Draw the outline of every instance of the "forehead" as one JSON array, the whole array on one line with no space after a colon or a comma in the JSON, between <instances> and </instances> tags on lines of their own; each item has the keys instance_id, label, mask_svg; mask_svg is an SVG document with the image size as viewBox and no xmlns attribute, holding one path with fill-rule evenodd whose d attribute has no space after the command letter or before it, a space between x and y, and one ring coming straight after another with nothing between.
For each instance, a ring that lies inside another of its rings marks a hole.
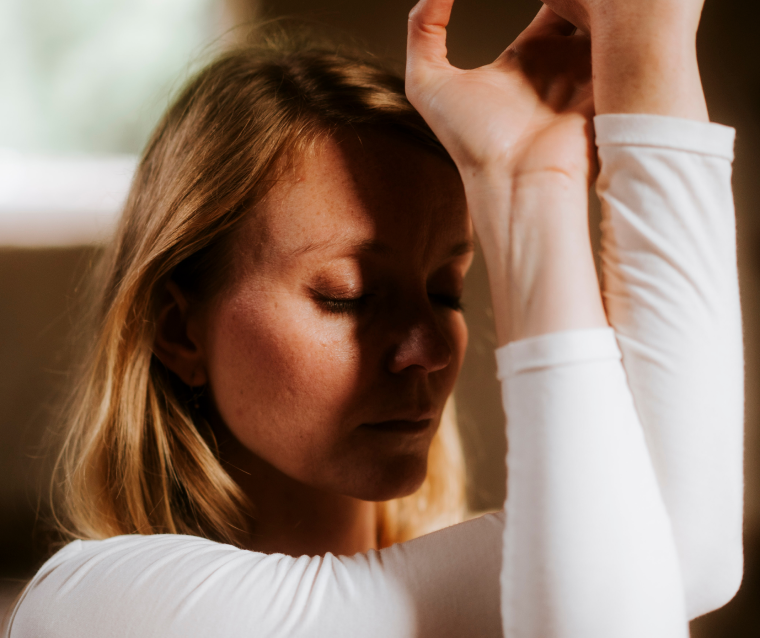
<instances>
[{"instance_id":1,"label":"forehead","mask_svg":"<svg viewBox=\"0 0 760 638\"><path fill-rule=\"evenodd\" d=\"M245 244L257 244L262 257L297 256L306 252L327 252L360 245L382 245L386 252L417 255L421 258L448 250L451 244L470 241L470 229L463 188L456 169L444 159L398 138L369 130L360 136L351 132L321 140L290 168L284 171L264 201L258 206L244 234L255 234L259 240Z\"/></svg>"}]
</instances>

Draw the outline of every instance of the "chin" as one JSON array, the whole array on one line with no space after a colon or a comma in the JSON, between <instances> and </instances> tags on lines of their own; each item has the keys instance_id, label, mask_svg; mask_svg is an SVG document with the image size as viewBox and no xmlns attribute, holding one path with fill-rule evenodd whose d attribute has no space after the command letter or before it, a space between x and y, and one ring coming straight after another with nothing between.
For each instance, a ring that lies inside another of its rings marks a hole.
<instances>
[{"instance_id":1,"label":"chin","mask_svg":"<svg viewBox=\"0 0 760 638\"><path fill-rule=\"evenodd\" d=\"M427 454L423 455L406 455L388 460L384 463L375 463L373 468L369 471L365 471L350 495L355 498L367 501L385 501L405 497L417 491L425 480L427 473Z\"/></svg>"}]
</instances>

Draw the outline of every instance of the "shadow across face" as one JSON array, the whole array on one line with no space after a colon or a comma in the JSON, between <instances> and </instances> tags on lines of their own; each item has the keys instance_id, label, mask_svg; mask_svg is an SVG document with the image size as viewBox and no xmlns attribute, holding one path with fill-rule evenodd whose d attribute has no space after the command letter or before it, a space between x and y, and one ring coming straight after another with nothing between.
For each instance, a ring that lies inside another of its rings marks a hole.
<instances>
[{"instance_id":1,"label":"shadow across face","mask_svg":"<svg viewBox=\"0 0 760 638\"><path fill-rule=\"evenodd\" d=\"M441 157L379 132L367 131L323 139L291 169L287 170L233 239L233 279L196 322L197 351L219 418L242 448L237 464L250 465L259 462L304 486L368 501L385 500L413 493L425 478L428 450L465 355L467 332L459 305L464 275L472 258L472 235L462 186L456 169Z\"/></svg>"}]
</instances>

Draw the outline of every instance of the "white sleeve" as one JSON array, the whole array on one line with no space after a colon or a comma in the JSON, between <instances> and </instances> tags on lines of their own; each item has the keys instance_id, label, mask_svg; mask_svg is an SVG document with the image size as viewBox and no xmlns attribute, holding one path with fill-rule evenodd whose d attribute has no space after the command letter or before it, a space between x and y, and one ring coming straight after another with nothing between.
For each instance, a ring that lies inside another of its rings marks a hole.
<instances>
[{"instance_id":1,"label":"white sleeve","mask_svg":"<svg viewBox=\"0 0 760 638\"><path fill-rule=\"evenodd\" d=\"M742 445L743 370L733 207L730 185L733 131L725 127L665 117L638 115L608 115L595 118L601 168L598 190L603 203L603 252L605 305L614 330L568 331L516 342L496 352L509 428L507 520L502 578L502 604L505 633L509 638L687 636L687 620L729 601L741 581Z\"/></svg>"},{"instance_id":2,"label":"white sleeve","mask_svg":"<svg viewBox=\"0 0 760 638\"><path fill-rule=\"evenodd\" d=\"M484 516L390 548L349 557L327 556L310 558L260 554L190 536L166 535L117 537L102 541L75 541L47 562L29 585L10 622L9 638L198 638L202 637L405 638L457 638L470 635L487 638L500 638L499 579L503 514Z\"/></svg>"},{"instance_id":3,"label":"white sleeve","mask_svg":"<svg viewBox=\"0 0 760 638\"><path fill-rule=\"evenodd\" d=\"M496 351L508 424L508 489L502 578L502 611L505 637L514 638L686 638L688 632L679 565L668 518L625 377L613 330L608 328L555 333L512 343Z\"/></svg>"},{"instance_id":4,"label":"white sleeve","mask_svg":"<svg viewBox=\"0 0 760 638\"><path fill-rule=\"evenodd\" d=\"M681 566L689 619L726 604L740 586L742 567L743 360L731 177L734 131L728 127L668 117L645 115L602 115L594 120L602 170L597 187L603 206L603 267L605 304L609 320L616 333L630 387L671 523Z\"/></svg>"}]
</instances>

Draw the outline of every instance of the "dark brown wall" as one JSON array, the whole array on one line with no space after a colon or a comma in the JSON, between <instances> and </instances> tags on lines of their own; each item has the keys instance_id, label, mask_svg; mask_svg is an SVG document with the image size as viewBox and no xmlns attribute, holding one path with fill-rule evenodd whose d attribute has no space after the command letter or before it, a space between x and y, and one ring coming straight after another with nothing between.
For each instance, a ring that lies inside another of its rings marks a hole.
<instances>
[{"instance_id":1,"label":"dark brown wall","mask_svg":"<svg viewBox=\"0 0 760 638\"><path fill-rule=\"evenodd\" d=\"M0 576L25 574L46 548L44 525L36 525L37 518L47 516L44 498L47 489L50 461L43 434L56 425L61 396L71 364L71 339L77 308L77 283L94 250L88 248L49 250L0 250Z\"/></svg>"}]
</instances>

